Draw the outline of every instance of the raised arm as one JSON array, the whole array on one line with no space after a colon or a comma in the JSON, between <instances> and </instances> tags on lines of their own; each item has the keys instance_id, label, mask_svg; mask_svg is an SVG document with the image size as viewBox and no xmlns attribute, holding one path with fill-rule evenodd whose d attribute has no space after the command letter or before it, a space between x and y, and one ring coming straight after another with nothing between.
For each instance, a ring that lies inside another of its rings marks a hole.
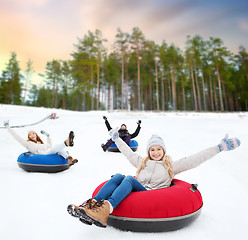
<instances>
[{"instance_id":1,"label":"raised arm","mask_svg":"<svg viewBox=\"0 0 248 240\"><path fill-rule=\"evenodd\" d=\"M109 132L112 128L109 123L106 116L103 116L103 118L105 121L106 126Z\"/></svg>"},{"instance_id":2,"label":"raised arm","mask_svg":"<svg viewBox=\"0 0 248 240\"><path fill-rule=\"evenodd\" d=\"M33 153L39 153L41 151L45 151L49 148L52 146L51 139L48 135L47 140L47 144L37 144L33 142L28 141L20 136L11 128L10 128L8 124L4 124L6 128L7 128L9 132L13 137L16 140L29 151Z\"/></svg>"},{"instance_id":3,"label":"raised arm","mask_svg":"<svg viewBox=\"0 0 248 240\"><path fill-rule=\"evenodd\" d=\"M29 142L20 136L12 129L8 126L5 127L7 128L9 133L13 136L13 138L19 142L20 144L26 148L28 148L30 146Z\"/></svg>"},{"instance_id":4,"label":"raised arm","mask_svg":"<svg viewBox=\"0 0 248 240\"><path fill-rule=\"evenodd\" d=\"M141 156L134 152L133 151L121 138L118 138L115 142L117 146L120 151L129 161L133 166L137 168L138 167L140 162L142 158Z\"/></svg>"},{"instance_id":5,"label":"raised arm","mask_svg":"<svg viewBox=\"0 0 248 240\"><path fill-rule=\"evenodd\" d=\"M181 159L174 162L173 163L173 171L174 175L175 175L181 172L194 168L198 166L207 160L210 159L220 152L223 151L227 151L232 150L240 146L240 140L236 138L232 138L228 139L228 135L226 135L221 141L218 145L208 148L193 155L188 157L185 157Z\"/></svg>"},{"instance_id":6,"label":"raised arm","mask_svg":"<svg viewBox=\"0 0 248 240\"><path fill-rule=\"evenodd\" d=\"M220 152L217 145L216 146L206 149L188 157L185 157L176 161L172 163L173 169L173 174L175 175L187 170L194 168L198 166L202 163L213 157Z\"/></svg>"},{"instance_id":7,"label":"raised arm","mask_svg":"<svg viewBox=\"0 0 248 240\"><path fill-rule=\"evenodd\" d=\"M136 137L139 133L141 128L140 125L141 124L141 120L138 120L137 125L138 123L138 125L135 132L129 136L131 136L131 139Z\"/></svg>"},{"instance_id":8,"label":"raised arm","mask_svg":"<svg viewBox=\"0 0 248 240\"><path fill-rule=\"evenodd\" d=\"M137 168L139 165L140 160L141 162L142 157L136 153L132 151L132 150L119 136L117 129L112 129L109 133L112 139L116 144L121 153L126 157L133 166Z\"/></svg>"},{"instance_id":9,"label":"raised arm","mask_svg":"<svg viewBox=\"0 0 248 240\"><path fill-rule=\"evenodd\" d=\"M42 144L45 145L46 149L51 148L52 147L52 143L51 139L50 134L46 132L43 130L39 131L41 132L41 134L45 135L47 138L47 144Z\"/></svg>"}]
</instances>

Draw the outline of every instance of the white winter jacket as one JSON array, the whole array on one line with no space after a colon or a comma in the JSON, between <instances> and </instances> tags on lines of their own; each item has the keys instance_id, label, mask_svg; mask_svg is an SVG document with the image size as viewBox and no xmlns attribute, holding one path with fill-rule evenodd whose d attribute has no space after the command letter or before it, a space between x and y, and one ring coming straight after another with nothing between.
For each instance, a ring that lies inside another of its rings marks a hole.
<instances>
[{"instance_id":1,"label":"white winter jacket","mask_svg":"<svg viewBox=\"0 0 248 240\"><path fill-rule=\"evenodd\" d=\"M22 145L29 151L32 153L37 154L46 154L46 152L50 147L51 149L52 145L51 138L49 137L47 137L47 144L35 143L31 141L26 140L21 137L17 134L16 134L14 130L10 128L8 128L9 133Z\"/></svg>"},{"instance_id":2,"label":"white winter jacket","mask_svg":"<svg viewBox=\"0 0 248 240\"><path fill-rule=\"evenodd\" d=\"M171 183L171 180L168 172L161 161L149 160L147 161L147 162L145 167L138 176L137 180L148 190L169 187ZM172 160L173 177L177 174L190 169L194 168L198 166L202 163L219 153L218 145L211 147L193 155L188 157L185 157L174 162ZM118 148L126 157L134 167L138 168L140 162L143 158L139 155L131 150L131 148L119 137L115 142Z\"/></svg>"}]
</instances>

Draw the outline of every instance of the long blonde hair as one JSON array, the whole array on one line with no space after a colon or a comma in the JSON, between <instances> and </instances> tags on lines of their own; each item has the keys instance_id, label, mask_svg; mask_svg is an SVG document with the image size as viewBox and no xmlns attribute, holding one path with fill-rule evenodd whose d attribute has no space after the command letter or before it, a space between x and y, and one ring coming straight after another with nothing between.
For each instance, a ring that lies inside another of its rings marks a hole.
<instances>
[{"instance_id":1,"label":"long blonde hair","mask_svg":"<svg viewBox=\"0 0 248 240\"><path fill-rule=\"evenodd\" d=\"M164 166L168 172L169 175L172 180L173 176L173 172L171 158L169 155L164 154L163 159L162 157L162 162ZM148 156L142 159L140 162L138 169L136 173L136 177L138 177L138 176L143 169L144 169L147 162L150 158L149 153Z\"/></svg>"}]
</instances>

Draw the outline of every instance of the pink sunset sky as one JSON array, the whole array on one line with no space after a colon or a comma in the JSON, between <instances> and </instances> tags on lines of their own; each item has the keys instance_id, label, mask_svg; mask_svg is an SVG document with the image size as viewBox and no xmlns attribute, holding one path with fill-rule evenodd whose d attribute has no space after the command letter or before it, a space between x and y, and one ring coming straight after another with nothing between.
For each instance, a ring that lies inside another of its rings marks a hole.
<instances>
[{"instance_id":1,"label":"pink sunset sky","mask_svg":"<svg viewBox=\"0 0 248 240\"><path fill-rule=\"evenodd\" d=\"M15 52L21 68L23 72L29 59L33 62L33 66L36 73L44 73L47 62L56 59L67 60L71 58L70 54L75 50L74 45L78 43L78 38L82 38L89 30L93 32L97 29L101 30L102 34L108 41L105 45L111 52L111 46L114 42L118 27L125 32L132 33L132 27L139 27L147 39L152 40L159 44L164 40L169 44L173 43L183 50L185 46L186 36L200 34L206 41L210 37L217 37L222 39L226 47L234 53L238 52L239 46L244 46L248 51L248 0L242 0L153 0L40 0L0 0L0 34L1 38L0 51L0 73L4 70L10 57L10 52Z\"/></svg>"}]
</instances>

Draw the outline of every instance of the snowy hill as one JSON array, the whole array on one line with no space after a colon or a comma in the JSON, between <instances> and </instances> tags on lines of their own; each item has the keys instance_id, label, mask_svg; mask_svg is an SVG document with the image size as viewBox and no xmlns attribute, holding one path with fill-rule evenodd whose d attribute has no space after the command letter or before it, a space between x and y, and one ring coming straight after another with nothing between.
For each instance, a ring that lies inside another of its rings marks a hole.
<instances>
[{"instance_id":1,"label":"snowy hill","mask_svg":"<svg viewBox=\"0 0 248 240\"><path fill-rule=\"evenodd\" d=\"M184 112L139 112L117 111L111 112L103 111L81 112L7 105L0 105L0 123L2 128L4 120L10 119L10 126L36 122L54 112L60 117L56 120L48 119L34 126L13 129L20 135L26 138L28 130L32 129L38 132L42 130L49 132L54 143L58 143L66 139L70 130L75 132L75 146L69 149L71 156L79 159L79 163L64 172L53 174L25 172L16 165L17 157L26 150L17 142L13 138L6 129L0 128L1 155L0 176L1 195L0 200L1 211L0 218L0 239L7 240L39 240L98 239L150 239L179 239L202 240L206 239L217 240L248 239L247 229L248 225L247 217L248 211L248 180L247 176L248 166L248 113L206 113ZM68 203L80 204L90 197L95 187L115 173L131 174L135 175L136 169L119 153L104 153L100 146L102 142L104 144L109 137L102 115L107 116L112 127L119 127L122 123L126 124L129 131L134 132L137 126L137 120L142 120L141 131L136 139L139 144L138 154L145 156L146 141L154 133L159 134L165 141L167 152L173 160L193 154L210 146L217 145L227 132L230 137L238 137L241 141L241 146L236 150L222 153L195 169L179 174L176 178L192 183L197 183L203 198L204 203L201 215L193 224L180 230L164 233L141 233L123 232L110 227L103 229L82 224L79 220L70 216L66 211Z\"/></svg>"}]
</instances>

